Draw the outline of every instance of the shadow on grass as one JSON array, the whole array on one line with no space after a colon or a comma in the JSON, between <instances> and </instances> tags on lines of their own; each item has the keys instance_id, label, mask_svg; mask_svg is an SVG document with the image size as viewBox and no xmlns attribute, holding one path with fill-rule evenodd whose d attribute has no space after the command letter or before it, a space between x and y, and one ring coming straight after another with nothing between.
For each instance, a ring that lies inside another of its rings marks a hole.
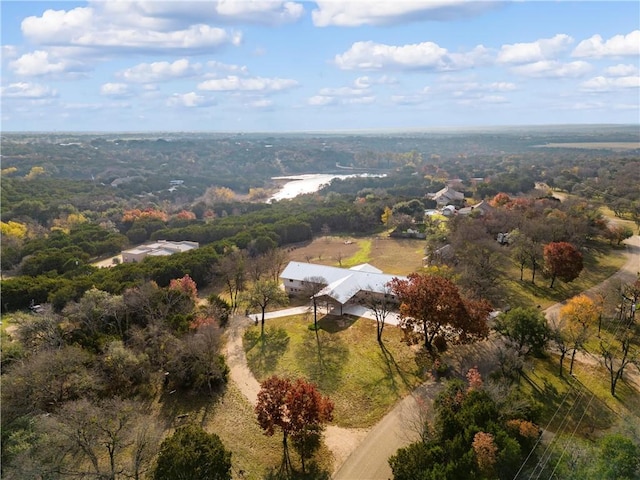
<instances>
[{"instance_id":1,"label":"shadow on grass","mask_svg":"<svg viewBox=\"0 0 640 480\"><path fill-rule=\"evenodd\" d=\"M305 374L309 380L317 384L322 391L329 393L337 390L340 386L342 382L343 370L349 355L349 349L345 342L337 336L326 332L324 328L319 331L309 331L302 342L297 352L297 356L300 360L300 364Z\"/></svg>"},{"instance_id":2,"label":"shadow on grass","mask_svg":"<svg viewBox=\"0 0 640 480\"><path fill-rule=\"evenodd\" d=\"M161 409L158 418L162 419L165 428L174 428L191 423L205 424L210 415L214 413L218 403L224 396L226 389L226 385L218 388L213 395L199 393L194 391L174 390L163 392L160 398Z\"/></svg>"},{"instance_id":3,"label":"shadow on grass","mask_svg":"<svg viewBox=\"0 0 640 480\"><path fill-rule=\"evenodd\" d=\"M379 354L385 366L385 379L389 386L391 391L398 396L402 396L405 390L400 388L396 379L396 375L399 376L406 389L412 389L415 385L411 382L407 376L408 373L397 363L392 354L383 343L380 346Z\"/></svg>"},{"instance_id":4,"label":"shadow on grass","mask_svg":"<svg viewBox=\"0 0 640 480\"><path fill-rule=\"evenodd\" d=\"M339 332L347 329L357 321L357 317L346 315L338 316L340 315L326 315L318 321L318 327L319 329L331 334Z\"/></svg>"},{"instance_id":5,"label":"shadow on grass","mask_svg":"<svg viewBox=\"0 0 640 480\"><path fill-rule=\"evenodd\" d=\"M616 418L615 412L575 377L565 377L560 379L566 388L560 390L545 378L540 386L530 377L523 375L523 379L533 386L532 395L541 407L541 417L544 423L548 423L548 430L558 433L571 433L575 431L578 435L588 438L593 438L594 432L605 430L613 424Z\"/></svg>"},{"instance_id":6,"label":"shadow on grass","mask_svg":"<svg viewBox=\"0 0 640 480\"><path fill-rule=\"evenodd\" d=\"M307 466L306 472L304 473L295 469L289 472L283 471L283 468L272 469L267 472L264 478L266 480L328 480L331 478L329 472L320 468L316 463L312 462Z\"/></svg>"},{"instance_id":7,"label":"shadow on grass","mask_svg":"<svg viewBox=\"0 0 640 480\"><path fill-rule=\"evenodd\" d=\"M274 373L279 359L288 348L290 338L285 329L269 327L265 329L264 338L261 334L260 329L251 328L245 331L244 338L244 342L248 366L259 379Z\"/></svg>"}]
</instances>

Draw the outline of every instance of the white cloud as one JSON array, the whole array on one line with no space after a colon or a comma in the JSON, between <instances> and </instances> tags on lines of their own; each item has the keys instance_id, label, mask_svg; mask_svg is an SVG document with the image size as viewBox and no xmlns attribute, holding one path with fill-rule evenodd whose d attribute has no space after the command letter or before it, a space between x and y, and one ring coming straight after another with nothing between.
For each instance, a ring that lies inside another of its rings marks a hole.
<instances>
[{"instance_id":1,"label":"white cloud","mask_svg":"<svg viewBox=\"0 0 640 480\"><path fill-rule=\"evenodd\" d=\"M640 75L636 75L632 76L616 77L610 78L599 76L580 83L581 90L585 91L602 92L614 90L633 88L640 88Z\"/></svg>"},{"instance_id":2,"label":"white cloud","mask_svg":"<svg viewBox=\"0 0 640 480\"><path fill-rule=\"evenodd\" d=\"M264 0L218 0L215 10L222 19L263 24L276 25L292 22L299 20L304 13L304 7L299 3L288 1Z\"/></svg>"},{"instance_id":3,"label":"white cloud","mask_svg":"<svg viewBox=\"0 0 640 480\"><path fill-rule=\"evenodd\" d=\"M600 35L595 35L590 38L579 43L572 54L575 57L593 57L597 58L611 56L635 56L640 55L640 30L636 30L626 35L616 35L605 41Z\"/></svg>"},{"instance_id":4,"label":"white cloud","mask_svg":"<svg viewBox=\"0 0 640 480\"><path fill-rule=\"evenodd\" d=\"M247 106L248 106L252 108L257 108L261 109L268 108L272 106L273 106L273 101L269 99L258 99L248 103Z\"/></svg>"},{"instance_id":5,"label":"white cloud","mask_svg":"<svg viewBox=\"0 0 640 480\"><path fill-rule=\"evenodd\" d=\"M43 76L47 75L56 76L64 75L73 76L84 70L84 66L78 62L56 58L47 51L41 50L37 50L33 52L24 54L9 64L10 68L19 76Z\"/></svg>"},{"instance_id":6,"label":"white cloud","mask_svg":"<svg viewBox=\"0 0 640 480\"><path fill-rule=\"evenodd\" d=\"M366 89L363 89L347 87L341 87L337 88L323 88L319 90L319 95L324 96L339 96L343 97L350 96L361 96L365 95L370 92Z\"/></svg>"},{"instance_id":7,"label":"white cloud","mask_svg":"<svg viewBox=\"0 0 640 480\"><path fill-rule=\"evenodd\" d=\"M338 102L334 97L328 96L319 95L315 95L308 99L307 103L312 106L324 106L334 104Z\"/></svg>"},{"instance_id":8,"label":"white cloud","mask_svg":"<svg viewBox=\"0 0 640 480\"><path fill-rule=\"evenodd\" d=\"M173 94L167 101L167 105L171 107L183 107L187 108L204 107L213 105L214 101L205 97L194 92L190 92L185 94Z\"/></svg>"},{"instance_id":9,"label":"white cloud","mask_svg":"<svg viewBox=\"0 0 640 480\"><path fill-rule=\"evenodd\" d=\"M347 98L343 99L342 98L341 103L349 105L370 104L375 102L375 96L361 96L363 97Z\"/></svg>"},{"instance_id":10,"label":"white cloud","mask_svg":"<svg viewBox=\"0 0 640 480\"><path fill-rule=\"evenodd\" d=\"M397 46L382 44L371 41L361 41L353 44L346 52L335 56L335 64L340 68L345 70L356 69L370 70L389 69L426 69L438 71L454 70L472 67L476 62L481 63L486 55L486 50L483 46L479 46L466 53L455 53L451 54L444 48L432 42L427 42Z\"/></svg>"},{"instance_id":11,"label":"white cloud","mask_svg":"<svg viewBox=\"0 0 640 480\"><path fill-rule=\"evenodd\" d=\"M528 43L520 43L503 45L497 56L497 62L510 64L515 63L530 63L549 59L566 50L573 41L573 38L565 34L558 34L553 37L548 39L540 39L534 42Z\"/></svg>"},{"instance_id":12,"label":"white cloud","mask_svg":"<svg viewBox=\"0 0 640 480\"><path fill-rule=\"evenodd\" d=\"M40 99L56 97L58 94L56 90L50 87L45 85L22 82L13 83L5 87L0 87L0 96L8 98Z\"/></svg>"},{"instance_id":13,"label":"white cloud","mask_svg":"<svg viewBox=\"0 0 640 480\"><path fill-rule=\"evenodd\" d=\"M364 89L369 88L374 85L390 85L397 84L398 80L394 77L385 75L384 75L374 78L367 76L363 76L359 77L354 80L354 86L359 89Z\"/></svg>"},{"instance_id":14,"label":"white cloud","mask_svg":"<svg viewBox=\"0 0 640 480\"><path fill-rule=\"evenodd\" d=\"M101 86L100 90L100 94L104 96L117 97L123 97L131 95L128 85L121 83L106 83Z\"/></svg>"},{"instance_id":15,"label":"white cloud","mask_svg":"<svg viewBox=\"0 0 640 480\"><path fill-rule=\"evenodd\" d=\"M246 66L237 65L233 64L226 64L222 62L214 61L208 61L206 64L207 67L216 70L216 71L233 72L244 74L248 74L248 70Z\"/></svg>"},{"instance_id":16,"label":"white cloud","mask_svg":"<svg viewBox=\"0 0 640 480\"><path fill-rule=\"evenodd\" d=\"M534 63L516 66L511 69L512 72L522 76L538 78L563 78L568 77L570 78L581 77L593 69L589 63L582 61L576 61L565 63L557 61L540 61Z\"/></svg>"},{"instance_id":17,"label":"white cloud","mask_svg":"<svg viewBox=\"0 0 640 480\"><path fill-rule=\"evenodd\" d=\"M611 66L605 69L605 73L611 76L627 76L632 75L638 73L639 70L637 66L632 64L619 64L614 66Z\"/></svg>"},{"instance_id":18,"label":"white cloud","mask_svg":"<svg viewBox=\"0 0 640 480\"><path fill-rule=\"evenodd\" d=\"M202 90L217 91L246 91L269 92L275 92L288 90L297 86L298 82L292 79L255 77L243 78L233 75L224 78L207 80L198 84L198 89Z\"/></svg>"},{"instance_id":19,"label":"white cloud","mask_svg":"<svg viewBox=\"0 0 640 480\"><path fill-rule=\"evenodd\" d=\"M460 0L355 0L342 1L332 0L316 0L317 7L312 13L313 24L319 27L334 26L352 27L366 25L387 25L428 20L452 20L479 15L500 4L496 2L471 2Z\"/></svg>"},{"instance_id":20,"label":"white cloud","mask_svg":"<svg viewBox=\"0 0 640 480\"><path fill-rule=\"evenodd\" d=\"M17 57L18 55L18 51L15 45L2 45L1 49L1 53L2 59L12 59Z\"/></svg>"},{"instance_id":21,"label":"white cloud","mask_svg":"<svg viewBox=\"0 0 640 480\"><path fill-rule=\"evenodd\" d=\"M136 3L124 2L96 2L96 8L80 7L69 10L47 10L40 17L32 16L25 18L21 25L23 35L33 43L43 45L70 46L112 51L135 50L164 52L171 50L194 52L209 52L214 48L229 44L238 45L241 40L241 34L201 23L190 24L184 28L167 29L171 22L167 20L151 21L146 17L135 18L135 24L131 15L105 15L120 7L131 7Z\"/></svg>"},{"instance_id":22,"label":"white cloud","mask_svg":"<svg viewBox=\"0 0 640 480\"><path fill-rule=\"evenodd\" d=\"M149 63L142 63L118 73L117 75L127 81L144 83L164 81L196 75L201 69L202 65L199 63L191 64L188 59L182 58L171 63L166 61Z\"/></svg>"}]
</instances>

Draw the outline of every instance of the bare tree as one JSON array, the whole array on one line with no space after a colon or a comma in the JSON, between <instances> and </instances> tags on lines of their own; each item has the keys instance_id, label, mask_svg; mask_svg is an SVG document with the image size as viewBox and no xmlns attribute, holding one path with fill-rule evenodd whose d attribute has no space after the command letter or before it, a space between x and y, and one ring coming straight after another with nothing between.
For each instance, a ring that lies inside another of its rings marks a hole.
<instances>
[{"instance_id":1,"label":"bare tree","mask_svg":"<svg viewBox=\"0 0 640 480\"><path fill-rule=\"evenodd\" d=\"M142 414L139 405L133 402L114 398L95 403L83 399L65 404L59 414L53 416L43 423L44 434L55 434L58 444L50 446L59 450L59 457L65 457L56 466L63 478L86 475L107 480L115 480L121 478L140 478L152 461L160 437L151 419ZM129 455L132 450L134 454L134 459ZM91 472L85 470L89 465Z\"/></svg>"},{"instance_id":2,"label":"bare tree","mask_svg":"<svg viewBox=\"0 0 640 480\"><path fill-rule=\"evenodd\" d=\"M361 298L360 303L373 312L376 320L377 341L381 344L382 342L382 335L386 322L386 320L390 313L398 306L398 302L396 301L391 288L389 284L385 284L382 292L376 293L368 293L373 290L370 286L367 290L367 293Z\"/></svg>"},{"instance_id":3,"label":"bare tree","mask_svg":"<svg viewBox=\"0 0 640 480\"><path fill-rule=\"evenodd\" d=\"M220 262L216 271L224 283L227 289L229 295L232 311L235 312L238 305L238 296L245 286L246 278L247 252L239 250L234 250L224 256Z\"/></svg>"},{"instance_id":4,"label":"bare tree","mask_svg":"<svg viewBox=\"0 0 640 480\"><path fill-rule=\"evenodd\" d=\"M612 396L616 396L616 389L617 383L623 376L625 368L630 364L639 365L639 354L637 350L631 350L633 334L627 330L619 339L619 347L616 348L610 344L605 345L601 340L600 347L605 366L610 374L610 391Z\"/></svg>"},{"instance_id":5,"label":"bare tree","mask_svg":"<svg viewBox=\"0 0 640 480\"><path fill-rule=\"evenodd\" d=\"M245 291L244 299L250 307L260 307L262 316L261 323L261 336L264 337L265 312L268 305L282 306L288 304L288 296L280 287L276 282L269 280L260 280L252 285L252 286L246 293Z\"/></svg>"},{"instance_id":6,"label":"bare tree","mask_svg":"<svg viewBox=\"0 0 640 480\"><path fill-rule=\"evenodd\" d=\"M303 291L303 295L311 299L313 307L314 319L314 326L317 331L317 304L318 294L324 289L328 282L324 277L318 276L313 276L304 278L303 283L304 286Z\"/></svg>"}]
</instances>

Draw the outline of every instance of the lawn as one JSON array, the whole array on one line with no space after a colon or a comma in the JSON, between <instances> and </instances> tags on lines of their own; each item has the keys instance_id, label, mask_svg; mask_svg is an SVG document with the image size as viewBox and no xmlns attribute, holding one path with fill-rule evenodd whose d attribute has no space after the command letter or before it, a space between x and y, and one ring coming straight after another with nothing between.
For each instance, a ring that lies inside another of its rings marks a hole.
<instances>
[{"instance_id":1,"label":"lawn","mask_svg":"<svg viewBox=\"0 0 640 480\"><path fill-rule=\"evenodd\" d=\"M373 425L385 415L397 401L413 390L420 382L414 352L402 342L402 332L396 327L386 326L383 335L383 347L376 340L375 320L346 316L325 316L318 320L319 328L317 332L308 327L314 322L310 314L269 320L265 333L265 338L261 340L259 327L251 327L245 332L244 345L249 366L258 380L262 380L274 374L295 378L302 377L317 384L320 390L335 402L334 423L342 427L368 427Z\"/></svg>"},{"instance_id":2,"label":"lawn","mask_svg":"<svg viewBox=\"0 0 640 480\"><path fill-rule=\"evenodd\" d=\"M540 409L540 426L558 435L572 435L593 440L603 431L627 428L640 429L640 396L626 381L619 381L616 390L617 398L612 397L610 393L609 373L603 367L576 362L573 376L568 375L569 359L565 360L563 377L559 377L559 358L554 354L545 359L535 359L532 364L532 368L521 382L522 391L536 401Z\"/></svg>"},{"instance_id":3,"label":"lawn","mask_svg":"<svg viewBox=\"0 0 640 480\"><path fill-rule=\"evenodd\" d=\"M525 268L524 278L521 282L519 268L513 261L510 265L503 280L505 298L511 306L539 306L543 309L577 295L602 282L615 273L624 265L626 259L624 247L610 247L607 243L600 241L590 241L583 258L584 268L577 279L569 283L556 280L553 289L549 288L549 279L543 277L541 270L536 273L536 284L531 284L531 271Z\"/></svg>"}]
</instances>

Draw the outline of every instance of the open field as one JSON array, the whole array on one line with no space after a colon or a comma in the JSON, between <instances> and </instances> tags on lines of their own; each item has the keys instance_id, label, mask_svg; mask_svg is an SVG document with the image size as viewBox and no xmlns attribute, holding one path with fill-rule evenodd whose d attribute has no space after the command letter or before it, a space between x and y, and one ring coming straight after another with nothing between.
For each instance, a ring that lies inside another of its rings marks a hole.
<instances>
[{"instance_id":1,"label":"open field","mask_svg":"<svg viewBox=\"0 0 640 480\"><path fill-rule=\"evenodd\" d=\"M354 237L346 237L328 236L315 239L309 244L289 250L289 261L309 262L335 266L341 266L346 268L363 263L369 263L389 274L406 275L419 269L422 265L425 244L424 240L408 239L396 239L383 236L375 236L362 238Z\"/></svg>"},{"instance_id":2,"label":"open field","mask_svg":"<svg viewBox=\"0 0 640 480\"><path fill-rule=\"evenodd\" d=\"M248 364L255 376L260 381L274 374L289 376L293 378L302 377L317 384L320 390L335 402L334 423L342 427L370 427L383 417L396 402L414 389L420 382L414 351L402 342L402 332L396 327L386 326L383 335L384 349L377 343L375 321L347 316L338 317L329 315L318 319L319 328L317 332L308 328L314 321L312 314L268 320L264 341L260 339L260 328L251 326L245 333L244 343Z\"/></svg>"},{"instance_id":3,"label":"open field","mask_svg":"<svg viewBox=\"0 0 640 480\"><path fill-rule=\"evenodd\" d=\"M640 149L640 143L636 142L577 142L573 143L549 143L542 145L537 145L534 147L543 148L566 148L589 149L600 149L616 151L622 151Z\"/></svg>"}]
</instances>

